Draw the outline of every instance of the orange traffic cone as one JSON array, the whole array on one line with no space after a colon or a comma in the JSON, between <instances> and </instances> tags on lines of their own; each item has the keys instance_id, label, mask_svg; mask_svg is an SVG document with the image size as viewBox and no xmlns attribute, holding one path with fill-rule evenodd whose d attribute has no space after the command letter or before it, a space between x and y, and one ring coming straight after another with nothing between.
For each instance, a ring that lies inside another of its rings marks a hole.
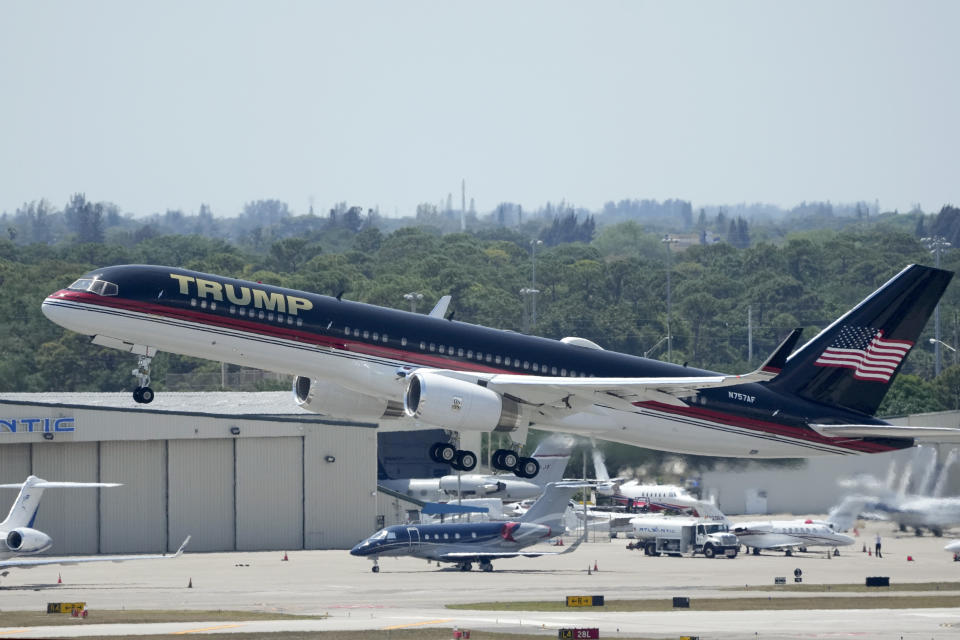
<instances>
[{"instance_id":1,"label":"orange traffic cone","mask_svg":"<svg viewBox=\"0 0 960 640\"><path fill-rule=\"evenodd\" d=\"M598 568L596 560L593 567L593 571L598 571Z\"/></svg>"},{"instance_id":2,"label":"orange traffic cone","mask_svg":"<svg viewBox=\"0 0 960 640\"><path fill-rule=\"evenodd\" d=\"M282 559L282 561L288 561L288 556L286 550Z\"/></svg>"},{"instance_id":3,"label":"orange traffic cone","mask_svg":"<svg viewBox=\"0 0 960 640\"><path fill-rule=\"evenodd\" d=\"M914 560L911 554L907 556L907 561L909 562L913 562Z\"/></svg>"},{"instance_id":4,"label":"orange traffic cone","mask_svg":"<svg viewBox=\"0 0 960 640\"><path fill-rule=\"evenodd\" d=\"M867 550L868 556L872 556L872 551L869 549Z\"/></svg>"},{"instance_id":5,"label":"orange traffic cone","mask_svg":"<svg viewBox=\"0 0 960 640\"><path fill-rule=\"evenodd\" d=\"M58 573L58 584L62 584L62 578L60 573Z\"/></svg>"}]
</instances>

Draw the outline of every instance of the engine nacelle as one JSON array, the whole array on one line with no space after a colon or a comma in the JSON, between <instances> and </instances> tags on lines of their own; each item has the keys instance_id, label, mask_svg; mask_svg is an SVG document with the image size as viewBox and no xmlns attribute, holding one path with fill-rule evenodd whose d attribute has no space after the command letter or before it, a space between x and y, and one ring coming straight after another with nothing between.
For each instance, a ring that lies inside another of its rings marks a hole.
<instances>
[{"instance_id":1,"label":"engine nacelle","mask_svg":"<svg viewBox=\"0 0 960 640\"><path fill-rule=\"evenodd\" d=\"M461 380L427 372L408 375L404 399L404 411L406 415L436 426L454 430L513 431L528 425L523 418L519 403L482 386Z\"/></svg>"},{"instance_id":2,"label":"engine nacelle","mask_svg":"<svg viewBox=\"0 0 960 640\"><path fill-rule=\"evenodd\" d=\"M52 539L46 534L37 530L25 527L21 527L8 532L5 539L5 544L10 551L22 553L32 553L41 552L49 548L52 544Z\"/></svg>"},{"instance_id":3,"label":"engine nacelle","mask_svg":"<svg viewBox=\"0 0 960 640\"><path fill-rule=\"evenodd\" d=\"M403 416L401 402L382 399L348 389L342 386L311 379L307 377L297 376L292 384L296 405L313 412L355 420L369 420L394 419Z\"/></svg>"}]
</instances>

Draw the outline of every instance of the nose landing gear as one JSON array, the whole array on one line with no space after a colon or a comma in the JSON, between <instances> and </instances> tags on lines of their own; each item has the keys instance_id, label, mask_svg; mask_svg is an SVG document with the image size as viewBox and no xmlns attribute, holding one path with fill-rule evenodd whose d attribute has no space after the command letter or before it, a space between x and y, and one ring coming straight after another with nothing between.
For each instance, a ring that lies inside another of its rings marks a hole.
<instances>
[{"instance_id":1,"label":"nose landing gear","mask_svg":"<svg viewBox=\"0 0 960 640\"><path fill-rule=\"evenodd\" d=\"M137 403L148 404L154 399L154 393L150 386L150 367L152 360L152 355L140 355L138 358L137 367L131 372L137 379L138 385L133 392L133 398Z\"/></svg>"}]
</instances>

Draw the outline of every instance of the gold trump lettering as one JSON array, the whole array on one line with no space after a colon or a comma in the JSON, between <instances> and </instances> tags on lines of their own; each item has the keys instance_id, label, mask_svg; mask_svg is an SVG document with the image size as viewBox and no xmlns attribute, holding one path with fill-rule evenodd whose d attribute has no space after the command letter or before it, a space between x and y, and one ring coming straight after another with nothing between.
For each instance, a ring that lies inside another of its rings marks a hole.
<instances>
[{"instance_id":1,"label":"gold trump lettering","mask_svg":"<svg viewBox=\"0 0 960 640\"><path fill-rule=\"evenodd\" d=\"M170 274L171 278L177 281L179 288L179 293L183 295L191 295L191 283L197 298L211 298L216 301L220 302L224 301L224 295L230 303L241 306L251 306L268 310L295 316L313 308L312 302L305 298L244 286L236 286L230 283L224 283L178 274Z\"/></svg>"}]
</instances>

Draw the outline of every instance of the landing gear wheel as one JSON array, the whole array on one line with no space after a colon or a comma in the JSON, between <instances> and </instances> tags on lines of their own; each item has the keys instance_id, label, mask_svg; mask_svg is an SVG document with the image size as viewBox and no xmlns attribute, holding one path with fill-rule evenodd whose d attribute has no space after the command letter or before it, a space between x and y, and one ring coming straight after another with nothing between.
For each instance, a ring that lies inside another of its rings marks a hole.
<instances>
[{"instance_id":1,"label":"landing gear wheel","mask_svg":"<svg viewBox=\"0 0 960 640\"><path fill-rule=\"evenodd\" d=\"M519 457L517 453L509 449L500 449L495 454L495 460L499 459L499 465L494 464L498 469L510 471L515 469L519 461Z\"/></svg>"},{"instance_id":2,"label":"landing gear wheel","mask_svg":"<svg viewBox=\"0 0 960 640\"><path fill-rule=\"evenodd\" d=\"M456 456L456 449L448 443L436 443L430 447L430 456L435 462L449 464L453 462Z\"/></svg>"},{"instance_id":3,"label":"landing gear wheel","mask_svg":"<svg viewBox=\"0 0 960 640\"><path fill-rule=\"evenodd\" d=\"M372 572L377 573L379 572L379 567L378 565L374 565L371 569Z\"/></svg>"},{"instance_id":4,"label":"landing gear wheel","mask_svg":"<svg viewBox=\"0 0 960 640\"><path fill-rule=\"evenodd\" d=\"M481 562L479 566L480 566L480 569L484 572L490 572L493 570L492 563L490 562Z\"/></svg>"},{"instance_id":5,"label":"landing gear wheel","mask_svg":"<svg viewBox=\"0 0 960 640\"><path fill-rule=\"evenodd\" d=\"M132 396L133 396L134 401L139 404L143 402L141 394L142 387L137 387L133 392Z\"/></svg>"},{"instance_id":6,"label":"landing gear wheel","mask_svg":"<svg viewBox=\"0 0 960 640\"><path fill-rule=\"evenodd\" d=\"M142 387L139 391L140 398L139 402L146 404L151 403L155 396L153 390L149 387Z\"/></svg>"},{"instance_id":7,"label":"landing gear wheel","mask_svg":"<svg viewBox=\"0 0 960 640\"><path fill-rule=\"evenodd\" d=\"M755 546L752 550L752 555L757 556L761 555L760 554L760 549L756 547Z\"/></svg>"},{"instance_id":8,"label":"landing gear wheel","mask_svg":"<svg viewBox=\"0 0 960 640\"><path fill-rule=\"evenodd\" d=\"M461 571L470 571L472 568L472 563L468 562L463 562L458 565L458 566Z\"/></svg>"},{"instance_id":9,"label":"landing gear wheel","mask_svg":"<svg viewBox=\"0 0 960 640\"><path fill-rule=\"evenodd\" d=\"M540 467L539 462L533 458L519 458L517 464L514 469L514 474L522 478L534 478L539 473Z\"/></svg>"},{"instance_id":10,"label":"landing gear wheel","mask_svg":"<svg viewBox=\"0 0 960 640\"><path fill-rule=\"evenodd\" d=\"M464 450L457 450L455 456L454 461L450 464L455 470L470 472L477 466L477 456L472 451Z\"/></svg>"}]
</instances>

